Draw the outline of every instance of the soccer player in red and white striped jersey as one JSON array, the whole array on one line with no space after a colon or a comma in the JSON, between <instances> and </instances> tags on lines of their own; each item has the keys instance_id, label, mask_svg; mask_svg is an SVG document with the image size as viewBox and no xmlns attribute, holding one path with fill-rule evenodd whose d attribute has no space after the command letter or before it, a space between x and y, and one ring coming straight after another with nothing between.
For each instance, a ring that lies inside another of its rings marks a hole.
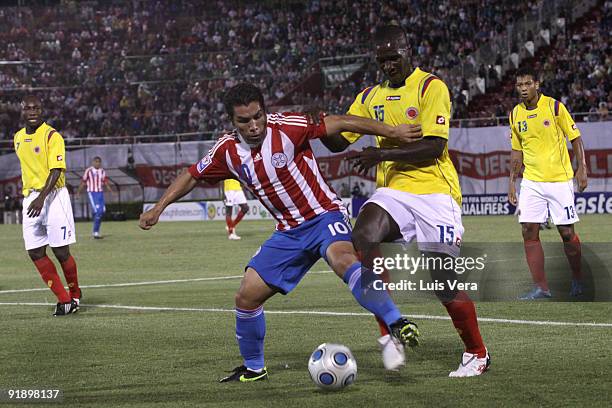
<instances>
[{"instance_id":1,"label":"soccer player in red and white striped jersey","mask_svg":"<svg viewBox=\"0 0 612 408\"><path fill-rule=\"evenodd\" d=\"M379 291L362 285L362 281L368 282L372 272L361 265L351 242L351 229L345 208L331 187L327 184L319 170L309 140L348 130L412 141L413 129L406 125L396 127L369 119L352 116L323 116L317 125L302 115L293 113L266 113L263 95L255 85L244 83L230 89L225 98L225 108L236 130L223 136L207 154L176 179L153 208L140 216L140 227L147 230L157 223L164 209L194 188L200 179L214 183L228 178L237 179L261 201L277 220L276 230L249 262L241 285L235 298L236 314L236 336L244 363L221 381L257 381L268 377L264 363L263 348L265 333L264 302L278 292L285 294L292 290L314 263L323 257L335 273L346 282L358 303L386 323L403 353L403 345L417 343L418 328L402 316L386 291Z\"/></svg>"},{"instance_id":2,"label":"soccer player in red and white striped jersey","mask_svg":"<svg viewBox=\"0 0 612 408\"><path fill-rule=\"evenodd\" d=\"M76 194L79 195L85 186L86 187L88 199L91 206L94 218L93 229L93 235L94 239L100 239L100 229L101 223L105 210L104 188L106 187L110 193L112 190L108 178L104 169L101 167L102 163L101 157L97 156L92 159L92 166L86 169Z\"/></svg>"}]
</instances>

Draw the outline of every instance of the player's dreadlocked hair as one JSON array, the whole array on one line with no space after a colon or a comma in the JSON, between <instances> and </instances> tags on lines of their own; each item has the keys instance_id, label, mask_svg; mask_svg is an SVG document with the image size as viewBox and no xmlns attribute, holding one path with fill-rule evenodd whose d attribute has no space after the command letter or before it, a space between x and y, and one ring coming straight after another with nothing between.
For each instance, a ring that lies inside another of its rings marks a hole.
<instances>
[{"instance_id":1,"label":"player's dreadlocked hair","mask_svg":"<svg viewBox=\"0 0 612 408\"><path fill-rule=\"evenodd\" d=\"M252 102L259 102L261 108L265 111L264 97L260 89L251 83L243 82L234 86L228 90L224 97L224 103L225 109L230 118L233 118L234 110L235 106L247 106Z\"/></svg>"},{"instance_id":2,"label":"player's dreadlocked hair","mask_svg":"<svg viewBox=\"0 0 612 408\"><path fill-rule=\"evenodd\" d=\"M534 81L539 81L539 77L538 73L534 67L530 66L521 66L517 71L515 76L518 78L518 77L531 76Z\"/></svg>"}]
</instances>

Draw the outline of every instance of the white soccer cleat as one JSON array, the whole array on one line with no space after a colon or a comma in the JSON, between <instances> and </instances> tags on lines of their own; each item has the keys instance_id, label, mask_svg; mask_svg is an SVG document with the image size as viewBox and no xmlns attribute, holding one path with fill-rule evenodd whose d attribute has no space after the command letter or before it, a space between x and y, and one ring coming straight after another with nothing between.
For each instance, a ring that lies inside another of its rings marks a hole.
<instances>
[{"instance_id":1,"label":"white soccer cleat","mask_svg":"<svg viewBox=\"0 0 612 408\"><path fill-rule=\"evenodd\" d=\"M228 239L231 240L239 240L242 238L235 233L236 232L232 232L228 235Z\"/></svg>"},{"instance_id":2,"label":"white soccer cleat","mask_svg":"<svg viewBox=\"0 0 612 408\"><path fill-rule=\"evenodd\" d=\"M478 358L476 354L469 353L465 352L463 353L462 360L457 370L453 371L449 373L449 377L469 377L481 375L483 373L489 368L491 361L489 354L487 350L485 358Z\"/></svg>"},{"instance_id":3,"label":"white soccer cleat","mask_svg":"<svg viewBox=\"0 0 612 408\"><path fill-rule=\"evenodd\" d=\"M382 353L383 364L386 370L394 371L398 371L400 367L405 366L405 354L404 347L399 340L389 334L388 334L381 337L377 340Z\"/></svg>"}]
</instances>

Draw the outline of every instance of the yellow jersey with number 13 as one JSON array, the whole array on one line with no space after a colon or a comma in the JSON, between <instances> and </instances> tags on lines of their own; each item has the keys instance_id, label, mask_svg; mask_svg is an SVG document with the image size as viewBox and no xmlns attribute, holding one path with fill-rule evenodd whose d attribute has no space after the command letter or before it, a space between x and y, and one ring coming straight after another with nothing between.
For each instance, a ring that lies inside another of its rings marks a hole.
<instances>
[{"instance_id":1,"label":"yellow jersey with number 13","mask_svg":"<svg viewBox=\"0 0 612 408\"><path fill-rule=\"evenodd\" d=\"M43 188L50 173L50 170L55 168L66 169L65 158L65 147L63 138L57 131L46 123L42 123L33 134L27 134L24 127L16 133L14 137L14 147L20 162L22 174L23 192L24 198L29 195L31 189L40 190ZM54 188L65 187L65 176L63 171Z\"/></svg>"},{"instance_id":2,"label":"yellow jersey with number 13","mask_svg":"<svg viewBox=\"0 0 612 408\"><path fill-rule=\"evenodd\" d=\"M509 119L511 131L512 149L522 151L525 168L523 176L528 180L540 182L561 182L571 180L574 175L567 146L566 137L571 141L580 136L580 132L565 106L560 102L548 96L540 95L536 108L529 109L522 103L516 105L510 113Z\"/></svg>"},{"instance_id":3,"label":"yellow jersey with number 13","mask_svg":"<svg viewBox=\"0 0 612 408\"><path fill-rule=\"evenodd\" d=\"M386 81L378 85L367 88L358 94L347 114L379 120L393 126L401 124L420 124L424 137L440 137L448 140L451 104L448 88L442 80L431 74L416 68L401 87L394 87ZM439 158L412 164L397 162L382 162L377 167L377 187L386 187L415 194L426 194L441 193L450 195L460 206L462 197L457 174L449 155L447 145ZM382 148L393 148L399 146L398 142L391 139L377 136L377 145ZM347 132L341 134L352 144L363 135Z\"/></svg>"}]
</instances>

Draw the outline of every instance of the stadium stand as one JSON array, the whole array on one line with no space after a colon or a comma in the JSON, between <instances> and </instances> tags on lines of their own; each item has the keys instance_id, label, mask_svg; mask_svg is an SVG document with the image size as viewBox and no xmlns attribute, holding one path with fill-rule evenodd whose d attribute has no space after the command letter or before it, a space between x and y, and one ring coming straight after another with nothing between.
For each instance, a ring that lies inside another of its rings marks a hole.
<instances>
[{"instance_id":1,"label":"stadium stand","mask_svg":"<svg viewBox=\"0 0 612 408\"><path fill-rule=\"evenodd\" d=\"M358 2L322 0L283 2L270 1L251 3L217 1L214 7L202 7L198 1L156 1L153 7L141 1L123 2L62 2L62 6L0 7L0 41L7 46L0 49L0 87L4 90L0 105L0 139L10 139L18 124L19 99L25 92L36 91L49 102L48 120L59 128L68 142L84 138L100 144L113 135L112 143L131 142L133 135L186 134L199 137L227 124L220 101L223 90L241 80L250 80L269 92L266 98L282 106L314 104L333 112L343 111L359 88L379 80L370 58L361 59L361 65L333 87L325 87L321 60L368 53L368 34L357 27L374 27L392 20L407 28L417 63L441 76L449 85L453 98L455 118L505 116L511 93L511 67L506 67L514 49L525 40L520 34L504 47L494 46L513 26L517 32L522 22L535 21L541 28L558 16L574 16L567 1L540 1L535 4L505 0L427 2L422 0ZM574 112L611 110L608 76L611 64L608 41L611 7L609 2L597 2L589 12L597 18L585 25L566 17L568 30L557 32L550 45L537 50L545 77ZM306 88L312 90L306 100L295 100L297 95ZM577 61L570 56L578 49L587 56ZM490 69L478 62L493 58ZM481 50L487 48L489 56L484 58ZM579 74L579 82L567 74ZM162 139L141 137L139 141ZM572 65L569 70L559 60ZM486 82L479 92L479 82Z\"/></svg>"}]
</instances>

